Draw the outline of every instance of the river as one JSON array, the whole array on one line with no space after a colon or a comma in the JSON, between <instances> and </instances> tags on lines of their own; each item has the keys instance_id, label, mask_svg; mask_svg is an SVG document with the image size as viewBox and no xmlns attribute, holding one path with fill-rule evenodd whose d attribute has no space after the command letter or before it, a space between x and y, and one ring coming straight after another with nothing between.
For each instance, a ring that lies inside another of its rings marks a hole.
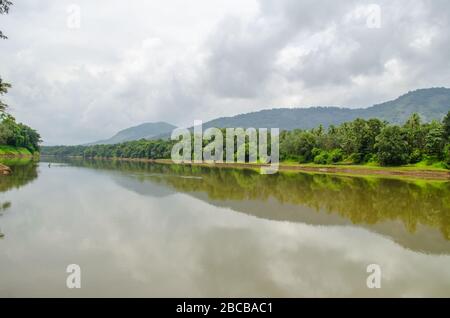
<instances>
[{"instance_id":1,"label":"river","mask_svg":"<svg viewBox=\"0 0 450 318\"><path fill-rule=\"evenodd\" d=\"M343 297L450 296L450 182L410 181L369 177L352 177L299 173L280 173L273 175L261 175L251 170L114 161L88 160L60 160L43 158L39 163L24 162L12 163L13 175L0 178L0 297L115 297ZM68 264L78 264L81 271L81 288L69 289L66 284ZM371 263L380 268L381 288L369 288L366 281L370 274L366 270Z\"/></svg>"}]
</instances>

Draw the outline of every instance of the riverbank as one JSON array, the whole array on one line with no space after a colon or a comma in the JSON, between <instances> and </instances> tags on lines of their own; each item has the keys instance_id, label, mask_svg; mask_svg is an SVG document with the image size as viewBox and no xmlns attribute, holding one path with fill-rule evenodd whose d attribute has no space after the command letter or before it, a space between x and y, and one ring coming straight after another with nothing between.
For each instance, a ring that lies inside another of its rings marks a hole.
<instances>
[{"instance_id":1,"label":"riverbank","mask_svg":"<svg viewBox=\"0 0 450 318\"><path fill-rule=\"evenodd\" d=\"M11 173L11 169L7 166L1 163L0 164L0 175L9 175Z\"/></svg>"},{"instance_id":2,"label":"riverbank","mask_svg":"<svg viewBox=\"0 0 450 318\"><path fill-rule=\"evenodd\" d=\"M280 163L279 167L279 171L292 172L306 172L331 174L350 175L368 175L390 177L400 177L417 179L438 180L450 180L450 171L446 169L432 168L419 168L411 166L389 167L358 165L328 165L306 164ZM263 167L268 167L270 165L246 163L217 163L213 164L201 163L188 163L192 165L209 166L222 167L259 169ZM158 159L152 161L157 163L168 164L173 162L169 159Z\"/></svg>"},{"instance_id":3,"label":"riverbank","mask_svg":"<svg viewBox=\"0 0 450 318\"><path fill-rule=\"evenodd\" d=\"M0 157L24 157L28 156L32 157L33 155L28 149L21 147L16 147L4 145L0 145Z\"/></svg>"},{"instance_id":4,"label":"riverbank","mask_svg":"<svg viewBox=\"0 0 450 318\"><path fill-rule=\"evenodd\" d=\"M387 167L364 165L329 165L307 164L299 164L288 162L281 162L278 171L289 172L300 172L358 176L373 176L427 180L450 181L450 170L432 167L398 166L400 167ZM253 169L258 170L263 167L269 167L269 165L254 163L216 163L212 164L208 163L183 163L187 165L226 168L232 168ZM158 159L136 158L95 158L93 159L127 161L142 162L147 162L163 164L173 164L172 159ZM69 156L69 158L83 158L78 156Z\"/></svg>"},{"instance_id":5,"label":"riverbank","mask_svg":"<svg viewBox=\"0 0 450 318\"><path fill-rule=\"evenodd\" d=\"M3 163L0 162L0 175L9 175L12 171L7 164L8 164L8 161L25 159L31 160L35 158L39 158L39 153L32 154L28 149L21 147L15 147L4 145L0 145L0 159Z\"/></svg>"}]
</instances>

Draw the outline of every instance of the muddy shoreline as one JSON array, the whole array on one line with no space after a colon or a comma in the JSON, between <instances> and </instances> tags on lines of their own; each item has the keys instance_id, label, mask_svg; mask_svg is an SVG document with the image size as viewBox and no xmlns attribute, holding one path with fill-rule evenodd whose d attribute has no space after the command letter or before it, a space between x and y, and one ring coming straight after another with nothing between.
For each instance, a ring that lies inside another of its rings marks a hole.
<instances>
[{"instance_id":1,"label":"muddy shoreline","mask_svg":"<svg viewBox=\"0 0 450 318\"><path fill-rule=\"evenodd\" d=\"M429 180L450 181L450 171L426 169L411 167L379 167L349 166L315 166L296 164L286 164L280 163L278 171L287 172L302 172L357 176L372 176L416 179ZM227 168L258 169L262 167L270 167L269 165L248 163L181 163L186 165L212 167ZM136 158L90 158L92 159L125 161L146 162L164 164L174 164L171 159L158 159ZM83 158L81 157L71 156L67 158ZM40 156L45 157L45 155Z\"/></svg>"},{"instance_id":2,"label":"muddy shoreline","mask_svg":"<svg viewBox=\"0 0 450 318\"><path fill-rule=\"evenodd\" d=\"M30 158L28 159L38 158L38 156L30 155L25 155L7 154L4 154L0 155L0 160L5 159L17 159ZM12 171L10 167L0 162L0 175L8 175L12 173Z\"/></svg>"},{"instance_id":3,"label":"muddy shoreline","mask_svg":"<svg viewBox=\"0 0 450 318\"><path fill-rule=\"evenodd\" d=\"M11 173L11 169L7 166L1 163L0 164L0 175L9 175Z\"/></svg>"}]
</instances>

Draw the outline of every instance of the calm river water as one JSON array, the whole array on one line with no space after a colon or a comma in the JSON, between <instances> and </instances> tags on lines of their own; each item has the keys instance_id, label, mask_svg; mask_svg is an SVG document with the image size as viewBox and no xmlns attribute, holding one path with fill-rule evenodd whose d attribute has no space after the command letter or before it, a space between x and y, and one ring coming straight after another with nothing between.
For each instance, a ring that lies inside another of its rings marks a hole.
<instances>
[{"instance_id":1,"label":"calm river water","mask_svg":"<svg viewBox=\"0 0 450 318\"><path fill-rule=\"evenodd\" d=\"M32 296L88 297L95 296L190 297L247 296L301 297L372 296L450 296L450 182L413 182L390 179L345 177L302 173L262 175L250 170L198 167L129 162L69 160L49 163L43 158L41 163L16 163L12 176L0 177L0 297ZM66 284L68 264L78 264L81 269L81 289L68 289ZM371 289L366 286L368 264L377 264L381 270L381 289Z\"/></svg>"}]
</instances>

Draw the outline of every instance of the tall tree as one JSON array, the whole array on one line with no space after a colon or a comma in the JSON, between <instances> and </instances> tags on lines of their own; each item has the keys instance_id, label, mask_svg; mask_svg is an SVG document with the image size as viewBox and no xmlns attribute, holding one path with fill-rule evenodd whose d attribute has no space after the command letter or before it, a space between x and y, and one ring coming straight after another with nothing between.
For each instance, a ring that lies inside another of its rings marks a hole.
<instances>
[{"instance_id":1,"label":"tall tree","mask_svg":"<svg viewBox=\"0 0 450 318\"><path fill-rule=\"evenodd\" d=\"M8 0L0 0L0 14L7 14L9 12L9 8L12 4L12 2ZM1 30L0 31L0 39L6 39L7 37L3 34Z\"/></svg>"},{"instance_id":2,"label":"tall tree","mask_svg":"<svg viewBox=\"0 0 450 318\"><path fill-rule=\"evenodd\" d=\"M440 159L443 153L443 149L445 145L444 131L443 127L441 123L436 121L434 121L429 124L429 130L426 136L425 141L425 148L427 155L434 156Z\"/></svg>"},{"instance_id":3,"label":"tall tree","mask_svg":"<svg viewBox=\"0 0 450 318\"><path fill-rule=\"evenodd\" d=\"M444 133L446 138L450 143L450 110L444 118L443 121L443 125Z\"/></svg>"},{"instance_id":4,"label":"tall tree","mask_svg":"<svg viewBox=\"0 0 450 318\"><path fill-rule=\"evenodd\" d=\"M9 12L9 8L12 4L12 2L7 0L0 0L0 14L6 14ZM1 76L0 78L0 96L6 93L11 86L9 83L6 83L2 81ZM6 110L7 105L0 100L0 112L2 113ZM6 39L7 37L3 34L1 30L0 31L0 39Z\"/></svg>"},{"instance_id":5,"label":"tall tree","mask_svg":"<svg viewBox=\"0 0 450 318\"><path fill-rule=\"evenodd\" d=\"M9 88L12 86L8 83L3 82L3 81L0 76L0 96L7 93ZM7 106L0 98L0 113L2 113L6 110Z\"/></svg>"},{"instance_id":6,"label":"tall tree","mask_svg":"<svg viewBox=\"0 0 450 318\"><path fill-rule=\"evenodd\" d=\"M380 164L385 166L390 165L399 165L406 164L408 160L408 156L407 151L408 146L406 138L404 132L402 128L398 126L386 126L376 138L377 143L375 145L379 153L377 153Z\"/></svg>"},{"instance_id":7,"label":"tall tree","mask_svg":"<svg viewBox=\"0 0 450 318\"><path fill-rule=\"evenodd\" d=\"M410 152L412 157L411 158L412 161L420 161L425 145L426 130L423 128L422 121L419 114L413 113L409 118L404 125L406 135Z\"/></svg>"}]
</instances>

